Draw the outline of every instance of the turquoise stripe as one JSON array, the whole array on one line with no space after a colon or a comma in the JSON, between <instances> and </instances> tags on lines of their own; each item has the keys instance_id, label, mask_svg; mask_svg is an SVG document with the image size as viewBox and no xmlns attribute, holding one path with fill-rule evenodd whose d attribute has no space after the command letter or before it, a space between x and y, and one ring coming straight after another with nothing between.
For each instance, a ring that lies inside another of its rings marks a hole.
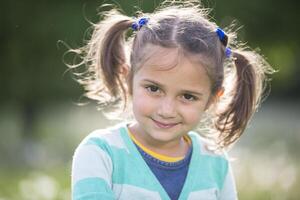
<instances>
[{"instance_id":1,"label":"turquoise stripe","mask_svg":"<svg viewBox=\"0 0 300 200\"><path fill-rule=\"evenodd\" d=\"M221 190L223 187L224 181L228 172L228 161L221 157L208 157L209 161L208 161L211 165L211 170L216 173L212 173L212 176L216 182L219 190Z\"/></svg>"},{"instance_id":2,"label":"turquoise stripe","mask_svg":"<svg viewBox=\"0 0 300 200\"><path fill-rule=\"evenodd\" d=\"M112 191L104 180L100 178L87 178L78 181L75 184L72 191L72 200L97 200L101 199L106 200L111 200L115 199L114 195Z\"/></svg>"},{"instance_id":3,"label":"turquoise stripe","mask_svg":"<svg viewBox=\"0 0 300 200\"><path fill-rule=\"evenodd\" d=\"M204 181L199 181L199 184L198 184L196 189L206 189L210 188L215 187L220 190L223 186L223 183L227 172L228 164L226 160L219 157L209 156L204 156L200 157L199 162L204 164L199 166L198 171L199 169L199 175Z\"/></svg>"},{"instance_id":4,"label":"turquoise stripe","mask_svg":"<svg viewBox=\"0 0 300 200\"><path fill-rule=\"evenodd\" d=\"M103 150L110 154L111 153L110 148L111 150L111 147L106 141L99 138L93 137L92 137L88 139L84 145L94 145L99 147Z\"/></svg>"}]
</instances>

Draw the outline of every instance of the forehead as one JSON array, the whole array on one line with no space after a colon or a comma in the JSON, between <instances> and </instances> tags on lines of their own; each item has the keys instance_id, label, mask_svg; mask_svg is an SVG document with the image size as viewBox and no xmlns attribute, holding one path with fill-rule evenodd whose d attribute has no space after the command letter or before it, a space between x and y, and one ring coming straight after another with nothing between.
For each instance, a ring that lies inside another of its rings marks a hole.
<instances>
[{"instance_id":1,"label":"forehead","mask_svg":"<svg viewBox=\"0 0 300 200\"><path fill-rule=\"evenodd\" d=\"M147 56L143 64L134 75L134 79L140 80L147 79L153 80L163 84L167 86L173 87L175 86L182 89L210 88L210 80L207 74L205 66L200 62L201 58L196 56L184 54L181 49L177 48L165 48L160 46L148 45L145 49L145 51L148 51Z\"/></svg>"},{"instance_id":2,"label":"forehead","mask_svg":"<svg viewBox=\"0 0 300 200\"><path fill-rule=\"evenodd\" d=\"M208 67L213 65L213 64L207 55L197 54L190 53L186 51L179 47L168 48L157 45L147 43L141 50L138 57L139 57L139 62L135 63L135 67L134 71L137 71L141 68L145 66L150 66L155 68L158 70L167 70L178 65L180 61L184 61L188 60L191 64L200 67L198 68L205 67L206 70Z\"/></svg>"}]
</instances>

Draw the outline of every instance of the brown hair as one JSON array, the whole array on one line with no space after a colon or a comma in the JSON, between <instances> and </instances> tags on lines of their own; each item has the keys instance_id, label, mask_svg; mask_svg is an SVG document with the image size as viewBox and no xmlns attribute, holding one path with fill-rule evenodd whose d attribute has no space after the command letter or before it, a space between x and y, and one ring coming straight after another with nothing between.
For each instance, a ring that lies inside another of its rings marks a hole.
<instances>
[{"instance_id":1,"label":"brown hair","mask_svg":"<svg viewBox=\"0 0 300 200\"><path fill-rule=\"evenodd\" d=\"M249 121L261 102L267 79L265 75L275 72L258 53L239 46L234 32L227 32L228 44L232 49L232 55L230 59L226 59L225 52L226 45L222 44L215 31L217 27L215 23L208 20L208 12L197 4L185 1L172 1L172 3L164 3L152 13L145 15L150 18L149 23L136 32L132 32L130 28L135 19L124 15L116 9L102 13L104 17L98 24L94 24L93 34L86 45L82 48L68 51L74 52L82 58L82 62L68 66L74 69L82 65L87 67L83 73L77 73L77 79L85 88L87 97L98 101L102 108L120 103L126 108L131 91L131 85L134 74L147 58L147 53L144 49L147 43L169 48L180 48L183 52L207 58L210 64L206 66L212 83L212 96L216 98L219 91L225 88L225 94L217 99L215 111L210 115L211 122L210 131L217 135L216 142L221 149L233 143L241 136ZM138 17L143 16L142 12Z\"/></svg>"}]
</instances>

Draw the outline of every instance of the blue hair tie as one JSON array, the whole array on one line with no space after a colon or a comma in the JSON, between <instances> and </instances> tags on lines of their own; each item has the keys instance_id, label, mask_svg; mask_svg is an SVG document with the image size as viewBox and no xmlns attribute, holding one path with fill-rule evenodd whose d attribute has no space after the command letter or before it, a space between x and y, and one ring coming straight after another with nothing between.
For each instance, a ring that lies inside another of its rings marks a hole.
<instances>
[{"instance_id":1,"label":"blue hair tie","mask_svg":"<svg viewBox=\"0 0 300 200\"><path fill-rule=\"evenodd\" d=\"M223 40L225 36L225 32L220 28L217 28L216 32L220 40Z\"/></svg>"},{"instance_id":2,"label":"blue hair tie","mask_svg":"<svg viewBox=\"0 0 300 200\"><path fill-rule=\"evenodd\" d=\"M226 47L225 51L225 55L228 59L230 57L232 52L231 49L232 48Z\"/></svg>"},{"instance_id":3,"label":"blue hair tie","mask_svg":"<svg viewBox=\"0 0 300 200\"><path fill-rule=\"evenodd\" d=\"M220 40L225 47L227 46L228 38L224 31L220 28L217 28L215 32L216 32Z\"/></svg>"},{"instance_id":4,"label":"blue hair tie","mask_svg":"<svg viewBox=\"0 0 300 200\"><path fill-rule=\"evenodd\" d=\"M228 37L225 33L221 28L217 28L215 32L216 32L222 44L226 47L225 51L226 58L227 57L229 58L230 57L232 52L230 48L225 46L227 46L228 41Z\"/></svg>"},{"instance_id":5,"label":"blue hair tie","mask_svg":"<svg viewBox=\"0 0 300 200\"><path fill-rule=\"evenodd\" d=\"M133 30L137 31L141 29L142 27L148 23L149 19L148 17L144 17L140 18L136 23L136 21L132 23L132 26L131 26Z\"/></svg>"}]
</instances>

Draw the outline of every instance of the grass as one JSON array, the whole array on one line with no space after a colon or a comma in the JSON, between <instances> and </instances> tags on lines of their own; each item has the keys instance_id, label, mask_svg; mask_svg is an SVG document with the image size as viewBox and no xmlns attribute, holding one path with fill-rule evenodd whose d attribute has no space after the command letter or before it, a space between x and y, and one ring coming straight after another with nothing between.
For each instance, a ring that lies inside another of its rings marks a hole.
<instances>
[{"instance_id":1,"label":"grass","mask_svg":"<svg viewBox=\"0 0 300 200\"><path fill-rule=\"evenodd\" d=\"M70 199L70 180L68 175L69 173L66 167L59 168L50 170L44 170L36 169L38 170L31 169L23 170L25 169L2 170L0 177L0 189L1 187L0 196L0 200L36 200L65 200Z\"/></svg>"}]
</instances>

